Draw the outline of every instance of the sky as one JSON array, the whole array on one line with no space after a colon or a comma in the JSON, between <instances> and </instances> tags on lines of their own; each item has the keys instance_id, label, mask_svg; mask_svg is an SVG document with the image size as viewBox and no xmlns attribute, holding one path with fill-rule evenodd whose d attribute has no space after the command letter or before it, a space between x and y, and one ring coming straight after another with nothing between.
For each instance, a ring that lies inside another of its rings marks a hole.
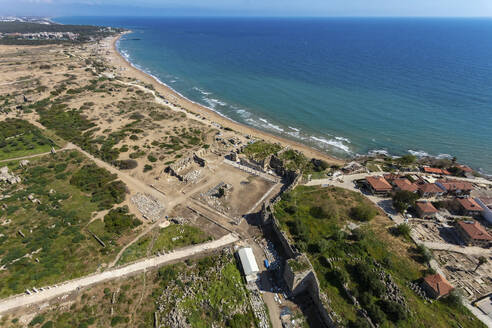
<instances>
[{"instance_id":1,"label":"sky","mask_svg":"<svg viewBox=\"0 0 492 328\"><path fill-rule=\"evenodd\" d=\"M492 17L492 0L0 0L0 15L23 15L46 16L107 16L111 15L126 16L140 15L145 16L329 16L420 16L443 17Z\"/></svg>"}]
</instances>

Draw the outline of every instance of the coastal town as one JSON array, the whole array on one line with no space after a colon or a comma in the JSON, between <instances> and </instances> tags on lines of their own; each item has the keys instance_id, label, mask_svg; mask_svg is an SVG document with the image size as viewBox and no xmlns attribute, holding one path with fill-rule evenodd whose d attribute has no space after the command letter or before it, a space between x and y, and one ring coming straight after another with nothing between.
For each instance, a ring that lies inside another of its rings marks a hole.
<instances>
[{"instance_id":1,"label":"coastal town","mask_svg":"<svg viewBox=\"0 0 492 328\"><path fill-rule=\"evenodd\" d=\"M130 65L114 47L122 31L107 28L81 43L76 32L7 32L16 45L0 45L0 272L0 326L11 327L337 327L450 327L492 327L492 180L456 159L375 154L355 157L346 162L305 146L231 121L187 99ZM45 45L23 41L71 41Z\"/></svg>"}]
</instances>

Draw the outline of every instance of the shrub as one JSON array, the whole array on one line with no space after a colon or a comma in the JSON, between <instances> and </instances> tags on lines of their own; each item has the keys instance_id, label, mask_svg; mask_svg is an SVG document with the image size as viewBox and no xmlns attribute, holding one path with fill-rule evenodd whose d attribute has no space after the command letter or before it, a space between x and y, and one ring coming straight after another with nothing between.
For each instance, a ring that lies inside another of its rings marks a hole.
<instances>
[{"instance_id":1,"label":"shrub","mask_svg":"<svg viewBox=\"0 0 492 328\"><path fill-rule=\"evenodd\" d=\"M398 225L397 225L395 230L394 230L396 235L405 237L405 238L409 239L410 237L411 228L410 227L407 223L402 223Z\"/></svg>"},{"instance_id":2,"label":"shrub","mask_svg":"<svg viewBox=\"0 0 492 328\"><path fill-rule=\"evenodd\" d=\"M373 219L377 214L377 210L373 207L370 205L366 203L359 203L358 205L352 208L351 213L351 217L354 219L361 221L369 221Z\"/></svg>"},{"instance_id":3,"label":"shrub","mask_svg":"<svg viewBox=\"0 0 492 328\"><path fill-rule=\"evenodd\" d=\"M367 320L363 318L359 317L354 321L351 321L348 326L350 328L369 328L371 327Z\"/></svg>"},{"instance_id":4,"label":"shrub","mask_svg":"<svg viewBox=\"0 0 492 328\"><path fill-rule=\"evenodd\" d=\"M144 167L143 172L147 172L152 170L153 168L153 166L146 164Z\"/></svg>"},{"instance_id":5,"label":"shrub","mask_svg":"<svg viewBox=\"0 0 492 328\"><path fill-rule=\"evenodd\" d=\"M157 158L152 155L148 155L147 158L150 162L156 162L157 160Z\"/></svg>"},{"instance_id":6,"label":"shrub","mask_svg":"<svg viewBox=\"0 0 492 328\"><path fill-rule=\"evenodd\" d=\"M417 246L417 251L421 257L423 262L426 263L427 263L432 259L432 255L430 251L425 245L421 244Z\"/></svg>"},{"instance_id":7,"label":"shrub","mask_svg":"<svg viewBox=\"0 0 492 328\"><path fill-rule=\"evenodd\" d=\"M136 168L138 166L138 162L134 160L130 159L126 160L122 160L114 162L115 166L122 170L128 170Z\"/></svg>"},{"instance_id":8,"label":"shrub","mask_svg":"<svg viewBox=\"0 0 492 328\"><path fill-rule=\"evenodd\" d=\"M104 218L105 230L111 233L114 233L119 235L123 232L131 228L137 227L142 223L133 215L128 213L129 211L127 206L123 206L112 210L107 214L106 214Z\"/></svg>"},{"instance_id":9,"label":"shrub","mask_svg":"<svg viewBox=\"0 0 492 328\"><path fill-rule=\"evenodd\" d=\"M383 323L385 319L385 314L379 307L379 306L374 303L370 303L366 308L367 311L369 316L374 323L379 324Z\"/></svg>"},{"instance_id":10,"label":"shrub","mask_svg":"<svg viewBox=\"0 0 492 328\"><path fill-rule=\"evenodd\" d=\"M35 326L35 325L43 323L45 319L43 315L37 315L37 316L33 318L33 319L29 324L29 326Z\"/></svg>"},{"instance_id":11,"label":"shrub","mask_svg":"<svg viewBox=\"0 0 492 328\"><path fill-rule=\"evenodd\" d=\"M400 304L392 301L386 300L385 300L380 301L380 302L382 310L383 310L391 321L395 322L395 323L399 321L404 320L407 318L407 314L405 308Z\"/></svg>"}]
</instances>

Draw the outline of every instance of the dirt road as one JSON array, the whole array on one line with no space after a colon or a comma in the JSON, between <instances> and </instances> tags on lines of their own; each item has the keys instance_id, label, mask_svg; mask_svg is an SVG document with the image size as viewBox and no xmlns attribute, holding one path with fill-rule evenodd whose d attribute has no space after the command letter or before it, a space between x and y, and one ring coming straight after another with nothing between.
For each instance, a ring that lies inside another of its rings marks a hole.
<instances>
[{"instance_id":1,"label":"dirt road","mask_svg":"<svg viewBox=\"0 0 492 328\"><path fill-rule=\"evenodd\" d=\"M15 161L20 160L29 159L44 156L49 155L52 153L50 152L44 152L46 153L42 153L30 155L19 157L6 159L0 160L0 163L5 162ZM68 150L75 149L75 146L72 144L67 144L64 148L56 150L57 152L62 151Z\"/></svg>"},{"instance_id":2,"label":"dirt road","mask_svg":"<svg viewBox=\"0 0 492 328\"><path fill-rule=\"evenodd\" d=\"M126 184L129 189L135 193L139 193L148 194L152 196L166 206L166 211L168 207L166 199L161 193L145 183L133 177L126 173L119 170L115 167L106 162L99 159L75 145L69 144L72 147L82 153L89 158L94 162L100 167L104 168L110 172L117 175L120 180Z\"/></svg>"},{"instance_id":3,"label":"dirt road","mask_svg":"<svg viewBox=\"0 0 492 328\"><path fill-rule=\"evenodd\" d=\"M217 240L194 246L184 248L171 253L139 261L129 265L67 282L55 287L34 293L31 295L19 295L0 301L0 313L6 313L14 309L48 301L49 300L77 290L86 287L109 280L135 274L147 269L158 267L174 261L181 260L200 254L223 248L232 244L238 240L237 236L233 234L228 234Z\"/></svg>"}]
</instances>

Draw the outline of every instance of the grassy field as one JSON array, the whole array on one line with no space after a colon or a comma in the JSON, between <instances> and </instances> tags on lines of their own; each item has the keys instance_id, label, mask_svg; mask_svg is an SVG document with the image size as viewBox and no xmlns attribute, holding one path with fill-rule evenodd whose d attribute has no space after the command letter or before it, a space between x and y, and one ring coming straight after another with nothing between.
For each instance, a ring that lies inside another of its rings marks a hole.
<instances>
[{"instance_id":1,"label":"grassy field","mask_svg":"<svg viewBox=\"0 0 492 328\"><path fill-rule=\"evenodd\" d=\"M131 277L112 281L92 287L80 293L73 304L57 305L34 316L8 316L0 318L0 326L14 328L27 326L41 328L106 327L154 327L154 315L156 311L159 323L165 327L171 326L169 320L172 314L181 318L194 328L223 327L247 328L256 327L254 316L249 305L248 296L235 260L230 251L201 259L164 267Z\"/></svg>"},{"instance_id":2,"label":"grassy field","mask_svg":"<svg viewBox=\"0 0 492 328\"><path fill-rule=\"evenodd\" d=\"M7 119L7 120L0 122L0 160L20 157L49 152L52 146L50 139L44 135L42 133L38 128L25 121L17 119Z\"/></svg>"},{"instance_id":3,"label":"grassy field","mask_svg":"<svg viewBox=\"0 0 492 328\"><path fill-rule=\"evenodd\" d=\"M106 234L107 247L103 247L92 237L87 228L93 214L101 207L112 206L121 201L121 197L115 198L107 194L107 184L91 186L92 190L85 190L71 182L74 176L79 176L79 181L84 179L93 180L95 175L81 175L84 166L91 163L79 152L60 152L55 155L49 155L31 160L28 168L21 168L16 165L11 166L15 174L21 177L21 183L14 185L0 184L0 193L8 198L2 200L3 206L0 210L0 266L5 270L0 270L0 297L22 292L27 288L43 286L74 278L95 271L99 265L109 261L121 247L120 240L134 232L125 230L125 237L112 231L114 224L124 230L126 224L132 226L133 222L131 217L119 212L113 214L108 221L113 223L110 229L100 220L95 221L90 225L102 224L102 229L111 232ZM105 176L109 185L114 178L108 171L102 171L97 177ZM38 199L39 203L29 199Z\"/></svg>"},{"instance_id":4,"label":"grassy field","mask_svg":"<svg viewBox=\"0 0 492 328\"><path fill-rule=\"evenodd\" d=\"M187 225L181 225L171 224L170 226L163 228L156 228L141 238L131 246L127 248L118 262L118 264L125 264L156 253L158 251L171 251L177 248L202 243L212 239L206 233L195 227Z\"/></svg>"},{"instance_id":5,"label":"grassy field","mask_svg":"<svg viewBox=\"0 0 492 328\"><path fill-rule=\"evenodd\" d=\"M383 327L483 327L482 323L477 319L463 306L445 299L428 304L407 287L407 282L420 280L427 269L419 261L414 245L389 233L389 229L393 224L388 218L381 216L371 203L360 194L334 187L326 188L300 186L285 195L275 208L275 214L282 227L294 240L298 248L307 254L315 269L323 291L329 298L331 306L343 319L344 323L353 327L366 327L357 316L357 310L343 287L344 283L369 313L372 319ZM385 299L386 289L374 272L381 270L390 274L408 305L409 313ZM351 222L360 226L352 232L346 225Z\"/></svg>"},{"instance_id":6,"label":"grassy field","mask_svg":"<svg viewBox=\"0 0 492 328\"><path fill-rule=\"evenodd\" d=\"M269 155L275 154L283 148L279 145L266 142L262 141L257 141L257 142L250 144L245 147L243 151L245 155L257 161L261 161L266 159Z\"/></svg>"}]
</instances>

